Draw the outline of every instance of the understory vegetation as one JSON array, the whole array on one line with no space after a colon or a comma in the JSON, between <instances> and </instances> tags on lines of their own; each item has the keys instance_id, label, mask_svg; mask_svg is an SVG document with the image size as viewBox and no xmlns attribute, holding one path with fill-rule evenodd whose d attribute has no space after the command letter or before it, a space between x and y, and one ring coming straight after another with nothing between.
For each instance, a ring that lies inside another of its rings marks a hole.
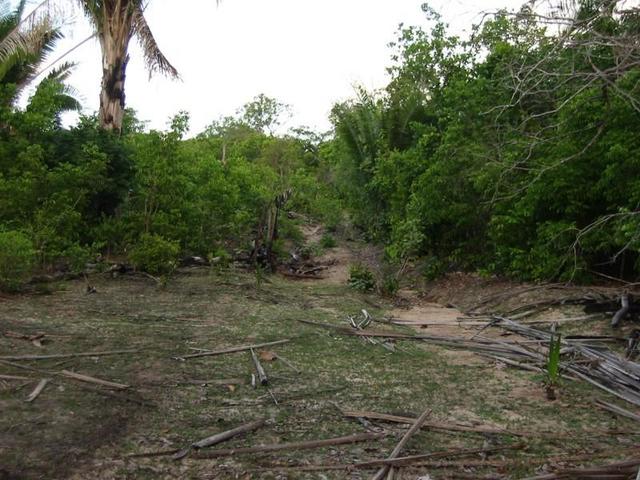
<instances>
[{"instance_id":1,"label":"understory vegetation","mask_svg":"<svg viewBox=\"0 0 640 480\"><path fill-rule=\"evenodd\" d=\"M80 107L66 83L72 65L65 64L42 80L24 108L16 107L18 97L60 35L49 32L39 49L3 59L0 81L0 288L14 290L35 270L81 270L86 263L101 257L124 258L138 268L159 276L171 272L181 256L196 255L205 258L230 258L236 250L250 251L266 211L283 192L293 192L285 207L334 229L346 218L362 231L368 241L384 244L387 260L401 271L411 261L429 278L453 270L472 270L524 279L592 281L597 274L636 280L640 266L640 109L638 101L640 73L636 38L640 27L637 9L622 11L609 8L612 2L576 2L567 23L546 21L529 5L516 14L503 12L485 19L468 41L456 38L426 5L431 28L403 27L393 48L390 85L378 92L358 91L354 99L333 106L333 131L323 135L301 128L274 135L286 106L261 94L235 115L215 121L202 133L189 137L189 115L179 112L164 131L149 131L132 110L126 111L120 132L104 129L97 115L82 117L75 127L62 127L61 113ZM23 13L5 14L0 39L10 34ZM280 236L298 238L291 218L281 216ZM326 236L322 244L333 245L334 237Z\"/></svg>"},{"instance_id":2,"label":"understory vegetation","mask_svg":"<svg viewBox=\"0 0 640 480\"><path fill-rule=\"evenodd\" d=\"M621 2L585 1L561 3L564 7L542 17L535 9L539 2L532 2L516 14L501 12L477 27L467 42L450 35L434 13L425 8L432 21L432 29L404 28L394 46L394 62L389 71L393 79L384 90L376 92L359 91L357 98L334 107L338 184L355 221L373 240L386 243L388 256L398 261L422 257L423 273L431 277L450 270L478 270L526 279L570 279L587 282L596 273L636 280L639 271L640 137L638 48L632 45L640 30L638 9L623 9Z\"/></svg>"}]
</instances>

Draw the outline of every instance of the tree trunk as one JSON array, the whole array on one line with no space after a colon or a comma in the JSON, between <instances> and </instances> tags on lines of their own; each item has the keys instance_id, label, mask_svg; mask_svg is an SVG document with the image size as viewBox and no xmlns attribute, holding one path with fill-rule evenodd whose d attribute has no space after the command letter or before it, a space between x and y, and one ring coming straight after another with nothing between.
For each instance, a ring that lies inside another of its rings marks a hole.
<instances>
[{"instance_id":1,"label":"tree trunk","mask_svg":"<svg viewBox=\"0 0 640 480\"><path fill-rule=\"evenodd\" d=\"M115 22L110 23L98 34L101 46L103 73L101 86L100 99L99 120L102 128L120 133L122 129L125 105L125 88L126 68L129 60L128 45L132 35L130 14L123 13L124 17Z\"/></svg>"}]
</instances>

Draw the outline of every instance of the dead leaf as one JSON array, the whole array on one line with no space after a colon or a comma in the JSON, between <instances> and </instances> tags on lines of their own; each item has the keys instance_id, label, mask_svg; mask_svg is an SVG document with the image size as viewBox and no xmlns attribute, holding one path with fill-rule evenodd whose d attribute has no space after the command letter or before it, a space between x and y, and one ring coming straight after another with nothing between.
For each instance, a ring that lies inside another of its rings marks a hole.
<instances>
[{"instance_id":1,"label":"dead leaf","mask_svg":"<svg viewBox=\"0 0 640 480\"><path fill-rule=\"evenodd\" d=\"M230 384L225 386L227 387L227 388L231 393L235 392L236 388L234 385Z\"/></svg>"},{"instance_id":2,"label":"dead leaf","mask_svg":"<svg viewBox=\"0 0 640 480\"><path fill-rule=\"evenodd\" d=\"M259 356L260 360L264 361L269 362L273 361L277 359L277 354L274 352L266 350L261 350L263 351L259 351Z\"/></svg>"}]
</instances>

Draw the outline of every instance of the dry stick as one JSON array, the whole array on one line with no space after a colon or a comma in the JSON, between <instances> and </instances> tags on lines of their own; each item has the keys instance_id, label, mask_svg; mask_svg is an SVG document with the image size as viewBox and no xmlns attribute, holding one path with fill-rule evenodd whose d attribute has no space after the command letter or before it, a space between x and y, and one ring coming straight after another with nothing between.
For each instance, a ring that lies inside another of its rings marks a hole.
<instances>
[{"instance_id":1,"label":"dry stick","mask_svg":"<svg viewBox=\"0 0 640 480\"><path fill-rule=\"evenodd\" d=\"M30 403L31 402L32 402L38 397L50 380L48 379L42 379L38 384L36 387L27 398L25 401Z\"/></svg>"},{"instance_id":2,"label":"dry stick","mask_svg":"<svg viewBox=\"0 0 640 480\"><path fill-rule=\"evenodd\" d=\"M7 375L0 375L0 380L8 380L12 381L27 380L32 380L28 377L21 376Z\"/></svg>"},{"instance_id":3,"label":"dry stick","mask_svg":"<svg viewBox=\"0 0 640 480\"><path fill-rule=\"evenodd\" d=\"M87 390L106 396L124 401L133 403L144 406L155 408L157 406L150 402L133 398L117 393L100 389L79 383L77 386L83 389ZM0 360L0 364L35 372L42 374L47 374L59 376L63 376L57 372L47 371L40 369L7 361Z\"/></svg>"},{"instance_id":4,"label":"dry stick","mask_svg":"<svg viewBox=\"0 0 640 480\"><path fill-rule=\"evenodd\" d=\"M561 469L554 473L532 477L528 477L522 480L557 480L569 478L625 478L622 473L635 473L635 469L640 465L640 459L633 459L635 460L624 461L611 464L594 467L589 467L581 469ZM621 476L612 476L618 474Z\"/></svg>"},{"instance_id":5,"label":"dry stick","mask_svg":"<svg viewBox=\"0 0 640 480\"><path fill-rule=\"evenodd\" d=\"M159 451L144 453L132 454L126 455L126 458L147 458L165 456L182 454L180 453L184 451L181 449L173 449L171 450Z\"/></svg>"},{"instance_id":6,"label":"dry stick","mask_svg":"<svg viewBox=\"0 0 640 480\"><path fill-rule=\"evenodd\" d=\"M266 419L262 419L245 424L238 427L206 438L192 444L191 447L197 449L209 447L225 441L237 436L257 429L261 427L266 423Z\"/></svg>"},{"instance_id":7,"label":"dry stick","mask_svg":"<svg viewBox=\"0 0 640 480\"><path fill-rule=\"evenodd\" d=\"M198 454L190 457L194 459L206 459L245 454L264 453L287 450L299 450L320 448L324 447L362 442L383 438L385 434L366 433L328 439L276 444L264 445L253 447L233 449L227 449L214 451L204 454Z\"/></svg>"},{"instance_id":8,"label":"dry stick","mask_svg":"<svg viewBox=\"0 0 640 480\"><path fill-rule=\"evenodd\" d=\"M221 379L199 380L195 379L193 380L189 380L179 381L178 384L199 385L204 386L213 385L217 386L238 385L242 385L246 384L246 380L239 378L231 378L229 379Z\"/></svg>"},{"instance_id":9,"label":"dry stick","mask_svg":"<svg viewBox=\"0 0 640 480\"><path fill-rule=\"evenodd\" d=\"M425 460L441 458L446 458L479 454L487 454L507 450L518 450L524 448L526 444L520 443L520 444L498 447L470 449L456 449L449 451L444 451L410 456L391 458L361 462L353 464L351 468L359 468L361 469L383 465L399 467L400 466L408 466Z\"/></svg>"},{"instance_id":10,"label":"dry stick","mask_svg":"<svg viewBox=\"0 0 640 480\"><path fill-rule=\"evenodd\" d=\"M276 354L276 358L281 361L287 366L294 371L299 374L301 373L301 371L293 365L290 361L278 354Z\"/></svg>"},{"instance_id":11,"label":"dry stick","mask_svg":"<svg viewBox=\"0 0 640 480\"><path fill-rule=\"evenodd\" d=\"M73 372L67 370L63 370L59 373L64 376L70 378L80 381L100 385L111 388L122 390L130 388L129 385L113 382L107 381L86 375Z\"/></svg>"},{"instance_id":12,"label":"dry stick","mask_svg":"<svg viewBox=\"0 0 640 480\"><path fill-rule=\"evenodd\" d=\"M527 436L532 434L528 432L517 432L485 426L472 426L448 424L437 422L423 422L424 428L461 432L468 432L511 435L514 436ZM374 412L360 411L343 411L343 416L354 418L364 418L406 424L414 424L415 418L391 415Z\"/></svg>"},{"instance_id":13,"label":"dry stick","mask_svg":"<svg viewBox=\"0 0 640 480\"><path fill-rule=\"evenodd\" d=\"M341 470L350 471L354 468L354 464L309 464L307 465L295 465L291 466L273 465L268 465L260 468L248 469L247 472L260 472L283 471L330 471ZM444 469L448 469L454 467L476 467L480 468L487 467L504 467L510 463L503 461L478 461L474 460L466 461L452 461L450 462L434 460L432 461L417 462L406 467L408 468L425 467Z\"/></svg>"},{"instance_id":14,"label":"dry stick","mask_svg":"<svg viewBox=\"0 0 640 480\"><path fill-rule=\"evenodd\" d=\"M228 431L222 432L199 441L192 444L188 447L175 452L171 451L152 452L144 455L148 456L173 455L172 458L174 461L178 461L186 457L190 453L192 449L197 449L209 447L233 438L235 436L243 434L256 429L265 424L266 419L262 419L257 421L249 423Z\"/></svg>"},{"instance_id":15,"label":"dry stick","mask_svg":"<svg viewBox=\"0 0 640 480\"><path fill-rule=\"evenodd\" d=\"M291 340L288 339L258 344L238 346L236 347L232 347L220 350L202 352L194 354L187 355L180 357L175 357L176 359L183 360L191 358L195 358L207 356L213 356L244 351L270 346L278 345L287 343Z\"/></svg>"},{"instance_id":16,"label":"dry stick","mask_svg":"<svg viewBox=\"0 0 640 480\"><path fill-rule=\"evenodd\" d=\"M258 358L254 350L251 347L250 353L261 385L265 386L269 384L268 378L265 371Z\"/></svg>"},{"instance_id":17,"label":"dry stick","mask_svg":"<svg viewBox=\"0 0 640 480\"><path fill-rule=\"evenodd\" d=\"M88 357L114 355L133 353L138 353L140 350L117 350L115 351L87 352L64 354L38 355L10 356L0 356L0 360L10 360L14 361L23 360L37 360L58 359L65 358Z\"/></svg>"},{"instance_id":18,"label":"dry stick","mask_svg":"<svg viewBox=\"0 0 640 480\"><path fill-rule=\"evenodd\" d=\"M392 459L397 458L402 449L403 449L413 434L420 429L427 418L431 413L431 409L426 409L422 414L413 424L393 450L388 459ZM386 477L390 469L390 465L384 465L372 478L372 480L381 480Z\"/></svg>"},{"instance_id":19,"label":"dry stick","mask_svg":"<svg viewBox=\"0 0 640 480\"><path fill-rule=\"evenodd\" d=\"M638 421L640 421L640 415L613 404L600 400L596 400L597 406L603 409L622 416L628 418Z\"/></svg>"}]
</instances>

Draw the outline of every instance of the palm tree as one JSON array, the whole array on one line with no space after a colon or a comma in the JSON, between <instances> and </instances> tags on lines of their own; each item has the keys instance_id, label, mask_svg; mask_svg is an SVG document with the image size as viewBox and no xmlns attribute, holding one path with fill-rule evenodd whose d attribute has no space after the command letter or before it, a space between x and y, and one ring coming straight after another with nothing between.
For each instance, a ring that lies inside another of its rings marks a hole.
<instances>
[{"instance_id":1,"label":"palm tree","mask_svg":"<svg viewBox=\"0 0 640 480\"><path fill-rule=\"evenodd\" d=\"M101 47L103 72L101 87L99 116L100 124L104 129L121 132L125 103L125 88L126 68L129 60L128 49L130 40L135 36L142 45L146 66L150 74L157 72L176 78L179 74L160 50L144 16L146 5L145 0L78 0L86 15L93 25Z\"/></svg>"},{"instance_id":2,"label":"palm tree","mask_svg":"<svg viewBox=\"0 0 640 480\"><path fill-rule=\"evenodd\" d=\"M14 104L24 89L34 81L42 71L42 67L55 46L56 42L62 37L60 30L56 25L55 15L51 10L44 8L45 2L28 15L24 15L27 0L21 0L13 11L8 0L0 0L0 84L11 84L16 86L9 97L1 99L7 105ZM73 98L74 90L64 84L74 66L74 63L63 63L49 73L39 84L37 93L42 93L47 87L55 98L54 103L60 105L60 111L80 108L79 103Z\"/></svg>"}]
</instances>

